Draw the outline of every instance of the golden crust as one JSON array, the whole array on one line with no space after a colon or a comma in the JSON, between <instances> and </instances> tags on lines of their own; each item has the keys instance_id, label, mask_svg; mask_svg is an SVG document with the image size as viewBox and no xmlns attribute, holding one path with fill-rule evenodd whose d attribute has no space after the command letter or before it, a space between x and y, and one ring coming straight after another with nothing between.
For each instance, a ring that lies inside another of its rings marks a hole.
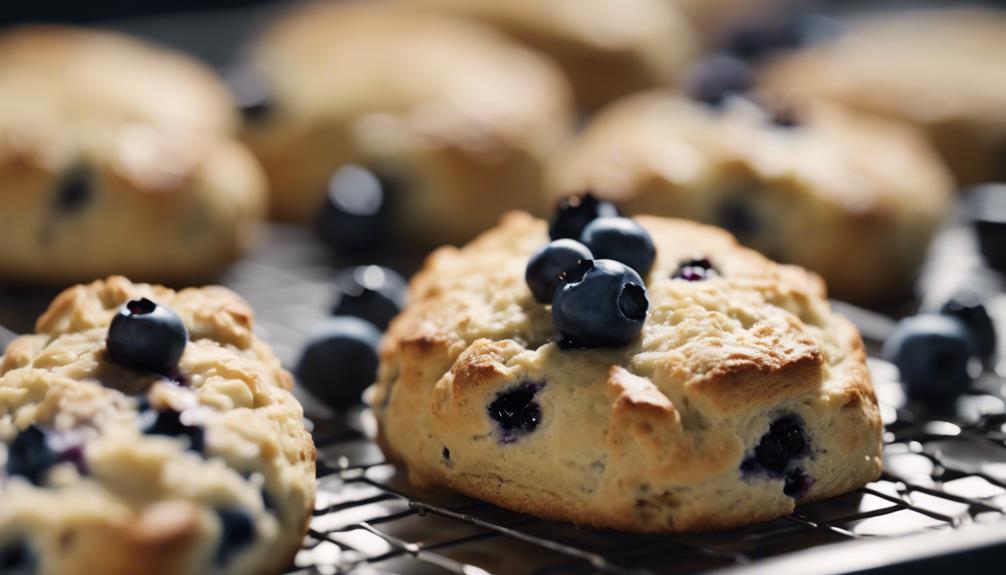
<instances>
[{"instance_id":1,"label":"golden crust","mask_svg":"<svg viewBox=\"0 0 1006 575\"><path fill-rule=\"evenodd\" d=\"M86 285L73 286L59 295L38 321L37 333L13 340L0 360L0 442L8 444L20 430L35 424L58 434L85 434L86 475L65 464L52 468L46 487L35 486L18 477L0 477L0 540L24 537L39 556L41 574L71 575L99 572L111 574L279 573L299 548L313 508L316 449L303 424L301 407L289 392L293 381L266 345L253 334L253 314L247 304L231 291L217 287L173 291L164 287L133 283L115 276ZM178 367L186 384L169 383L163 377L122 368L107 361L104 350L108 323L124 301L146 296L177 311L191 336ZM207 458L195 455L174 438L141 434L138 429L138 394L144 394L154 409L170 408L190 414L205 430ZM241 507L256 524L256 542L226 565L213 564L221 529L214 510L220 507ZM266 506L262 493L267 491L272 507Z\"/></svg>"},{"instance_id":2,"label":"golden crust","mask_svg":"<svg viewBox=\"0 0 1006 575\"><path fill-rule=\"evenodd\" d=\"M813 481L802 502L846 492L880 476L881 424L861 340L853 325L830 312L819 278L796 267L777 265L745 248L721 230L683 221L639 217L657 245L657 261L647 280L650 310L640 339L621 349L563 350L557 346L548 308L534 302L522 276L528 256L547 239L545 223L515 212L463 249L444 248L432 255L410 284L410 306L393 322L385 340L374 405L380 425L379 441L387 454L407 467L410 479L421 485L441 484L519 511L589 525L636 531L685 531L733 526L782 515L792 510L795 500L783 494L783 479L742 475L740 466L776 417L797 416L814 451L800 464ZM500 392L527 383L539 386L540 422L536 430L505 443L486 409ZM697 255L709 257L721 275L701 283L670 279L679 262Z\"/></svg>"}]
</instances>

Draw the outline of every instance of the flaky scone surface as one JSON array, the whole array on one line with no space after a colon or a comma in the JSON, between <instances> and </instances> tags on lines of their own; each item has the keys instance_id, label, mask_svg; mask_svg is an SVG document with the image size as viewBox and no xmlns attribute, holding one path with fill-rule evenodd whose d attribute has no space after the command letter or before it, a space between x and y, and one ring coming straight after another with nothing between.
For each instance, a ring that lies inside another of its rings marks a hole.
<instances>
[{"instance_id":1,"label":"flaky scone surface","mask_svg":"<svg viewBox=\"0 0 1006 575\"><path fill-rule=\"evenodd\" d=\"M776 265L716 229L682 221L639 217L657 245L657 262L646 281L651 307L639 341L617 349L563 350L556 345L549 308L534 301L523 279L529 254L547 241L546 223L522 214L509 214L500 225L462 249L445 248L433 254L411 284L410 305L393 323L385 342L374 405L384 451L407 467L410 479L420 485L444 485L522 512L596 526L646 532L695 530L739 525L784 515L797 503L844 493L876 478L880 473L881 424L859 334L849 322L831 313L819 278L796 267ZM785 479L740 469L774 421L798 420L810 449L794 466L810 484L796 498L784 495ZM540 424L529 433L509 437L489 416L488 407L502 393L529 385L540 408ZM681 261L700 255L710 259L720 276L697 283L670 279Z\"/></svg>"},{"instance_id":2,"label":"flaky scone surface","mask_svg":"<svg viewBox=\"0 0 1006 575\"><path fill-rule=\"evenodd\" d=\"M112 278L71 288L59 295L38 322L36 333L13 340L0 360L0 546L19 545L28 551L40 574L236 574L281 572L299 547L314 500L315 448L303 424L302 409L290 392L292 380L268 347L252 334L252 312L240 298L222 287L178 291ZM110 321L123 302L144 296L175 310L186 324L190 337L174 380L117 366L106 359L105 342ZM81 464L61 463L51 469L44 484L34 484L23 477L5 475L3 462L15 437L31 425L44 430L48 437L82 449ZM142 433L141 422L161 411L179 412L184 423L202 429L205 445L201 454L179 437ZM233 535L223 536L222 509L250 518L255 532L235 543Z\"/></svg>"}]
</instances>

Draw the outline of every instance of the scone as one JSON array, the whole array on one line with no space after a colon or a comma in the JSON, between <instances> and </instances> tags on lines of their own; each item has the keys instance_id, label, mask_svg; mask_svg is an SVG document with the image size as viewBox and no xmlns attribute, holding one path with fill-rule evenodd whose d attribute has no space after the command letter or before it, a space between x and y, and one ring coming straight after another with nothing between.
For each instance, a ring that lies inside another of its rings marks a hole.
<instances>
[{"instance_id":1,"label":"scone","mask_svg":"<svg viewBox=\"0 0 1006 575\"><path fill-rule=\"evenodd\" d=\"M656 263L645 278L650 307L639 339L620 348L566 349L557 344L548 306L536 303L523 278L530 254L548 241L546 223L517 212L462 249L443 248L432 255L410 285L410 302L386 335L373 405L380 425L380 443L387 454L407 467L409 479L420 485L443 485L521 512L598 527L645 532L677 532L735 526L781 516L799 504L846 492L878 477L881 470L881 423L860 336L848 321L831 313L820 278L795 267L778 265L743 247L722 230L684 221L639 216L656 245ZM704 273L679 273L679 266L702 266Z\"/></svg>"},{"instance_id":2,"label":"scone","mask_svg":"<svg viewBox=\"0 0 1006 575\"><path fill-rule=\"evenodd\" d=\"M234 137L237 113L228 93L207 68L182 56L118 34L60 27L22 27L0 32L0 229L4 229L4 241L0 243L0 282L67 284L120 272L146 279L178 283L206 278L248 249L256 237L266 206L265 179L255 159Z\"/></svg>"},{"instance_id":3,"label":"scone","mask_svg":"<svg viewBox=\"0 0 1006 575\"><path fill-rule=\"evenodd\" d=\"M684 15L669 0L444 0L413 0L418 4L466 15L493 25L525 44L554 58L572 81L579 107L586 110L594 110L613 100L636 91L677 82L697 49L698 38Z\"/></svg>"},{"instance_id":4,"label":"scone","mask_svg":"<svg viewBox=\"0 0 1006 575\"><path fill-rule=\"evenodd\" d=\"M780 108L774 104L766 109L747 99L732 96L717 107L670 94L649 93L625 99L602 112L554 162L551 186L553 194L560 195L591 189L597 196L614 201L626 212L682 217L726 227L742 242L774 259L803 266L824 275L832 295L862 303L880 303L907 295L918 272L932 237L947 209L952 195L952 179L923 136L911 127L821 102Z\"/></svg>"},{"instance_id":5,"label":"scone","mask_svg":"<svg viewBox=\"0 0 1006 575\"><path fill-rule=\"evenodd\" d=\"M482 26L441 15L419 13L391 3L314 3L294 11L267 30L252 49L244 69L258 75L269 96L267 104L250 108L244 136L265 167L271 184L274 214L281 219L307 221L315 218L325 199L327 183L340 168L350 164L364 166L394 189L391 230L404 238L429 244L464 241L492 224L508 207L539 211L545 208L542 178L545 160L571 129L572 115L569 88L559 69L540 56L514 44Z\"/></svg>"},{"instance_id":6,"label":"scone","mask_svg":"<svg viewBox=\"0 0 1006 575\"><path fill-rule=\"evenodd\" d=\"M121 276L63 291L38 321L36 333L12 341L0 361L0 554L13 572L43 575L93 575L275 574L285 569L300 546L313 505L315 448L303 424L302 409L290 392L292 378L252 330L252 310L233 293L218 286L174 292L162 287L131 283ZM173 317L184 323L177 362L156 371L133 367L170 347L163 329ZM125 352L105 339L116 340L116 324L128 308L140 329L133 329Z\"/></svg>"},{"instance_id":7,"label":"scone","mask_svg":"<svg viewBox=\"0 0 1006 575\"><path fill-rule=\"evenodd\" d=\"M849 23L845 34L835 39L780 58L770 64L761 76L762 82L771 89L786 93L832 99L863 110L907 121L923 127L962 185L1006 178L1006 64L1006 11L990 9L954 9L918 11L869 17Z\"/></svg>"}]
</instances>

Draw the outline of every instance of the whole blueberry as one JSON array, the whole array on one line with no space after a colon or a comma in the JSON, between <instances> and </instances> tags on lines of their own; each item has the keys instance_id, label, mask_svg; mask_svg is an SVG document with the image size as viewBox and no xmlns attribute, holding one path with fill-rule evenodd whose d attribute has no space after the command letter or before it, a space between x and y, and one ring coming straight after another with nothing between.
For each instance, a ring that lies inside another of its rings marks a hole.
<instances>
[{"instance_id":1,"label":"whole blueberry","mask_svg":"<svg viewBox=\"0 0 1006 575\"><path fill-rule=\"evenodd\" d=\"M184 422L182 413L174 410L169 409L160 411L148 411L141 416L141 430L148 435L161 435L170 437L187 438L189 443L188 448L200 454L204 452L205 444L205 431L201 426Z\"/></svg>"},{"instance_id":2,"label":"whole blueberry","mask_svg":"<svg viewBox=\"0 0 1006 575\"><path fill-rule=\"evenodd\" d=\"M48 445L45 432L32 424L18 433L18 434L8 448L7 460L5 470L8 476L20 476L37 485L41 485L44 481L49 470L60 461L57 455Z\"/></svg>"},{"instance_id":3,"label":"whole blueberry","mask_svg":"<svg viewBox=\"0 0 1006 575\"><path fill-rule=\"evenodd\" d=\"M961 291L942 305L939 313L957 318L962 322L970 335L973 352L984 362L988 363L995 357L997 346L997 336L994 323L982 301L981 295L975 291Z\"/></svg>"},{"instance_id":4,"label":"whole blueberry","mask_svg":"<svg viewBox=\"0 0 1006 575\"><path fill-rule=\"evenodd\" d=\"M561 343L565 347L613 347L627 344L637 338L641 332L649 306L643 281L636 272L624 264L613 260L600 259L594 261L579 282L567 283L556 289L552 308L553 322L562 337Z\"/></svg>"},{"instance_id":5,"label":"whole blueberry","mask_svg":"<svg viewBox=\"0 0 1006 575\"><path fill-rule=\"evenodd\" d=\"M386 240L389 232L390 206L397 186L390 178L373 170L357 165L349 164L338 169L329 179L323 204L318 216L317 229L322 240L336 250L359 250L369 248Z\"/></svg>"},{"instance_id":6,"label":"whole blueberry","mask_svg":"<svg viewBox=\"0 0 1006 575\"><path fill-rule=\"evenodd\" d=\"M251 515L245 510L235 507L226 507L216 509L220 523L221 533L216 555L216 561L218 565L226 565L232 558L251 545L256 537L256 529Z\"/></svg>"},{"instance_id":7,"label":"whole blueberry","mask_svg":"<svg viewBox=\"0 0 1006 575\"><path fill-rule=\"evenodd\" d=\"M717 276L718 272L708 258L702 257L698 257L682 261L677 269L672 275L672 279L681 279L689 282L706 280Z\"/></svg>"},{"instance_id":8,"label":"whole blueberry","mask_svg":"<svg viewBox=\"0 0 1006 575\"><path fill-rule=\"evenodd\" d=\"M593 221L585 227L581 236L581 241L597 259L611 259L625 264L637 272L641 277L645 277L651 269L656 255L656 250L652 239L645 228L632 219L619 217L603 217Z\"/></svg>"},{"instance_id":9,"label":"whole blueberry","mask_svg":"<svg viewBox=\"0 0 1006 575\"><path fill-rule=\"evenodd\" d=\"M174 367L183 354L188 338L188 333L180 317L171 309L146 298L142 298L129 301L123 305L113 319L109 328L106 345L109 360L126 367L164 373Z\"/></svg>"},{"instance_id":10,"label":"whole blueberry","mask_svg":"<svg viewBox=\"0 0 1006 575\"><path fill-rule=\"evenodd\" d=\"M332 311L333 315L342 315L358 317L369 321L382 330L386 329L391 320L400 313L406 298L406 282L400 275L390 269L375 265L353 267L340 272L335 281L337 292L337 299Z\"/></svg>"},{"instance_id":11,"label":"whole blueberry","mask_svg":"<svg viewBox=\"0 0 1006 575\"><path fill-rule=\"evenodd\" d=\"M316 397L334 409L344 409L359 403L362 392L375 380L378 364L378 347L381 336L380 331L368 321L349 316L328 317L313 334L302 353L295 372L300 383Z\"/></svg>"},{"instance_id":12,"label":"whole blueberry","mask_svg":"<svg viewBox=\"0 0 1006 575\"><path fill-rule=\"evenodd\" d=\"M540 423L542 416L541 408L535 397L542 388L544 384L532 382L525 382L498 394L487 410L490 418L497 422L502 432L502 442L507 443L513 442L519 436L534 431Z\"/></svg>"},{"instance_id":13,"label":"whole blueberry","mask_svg":"<svg viewBox=\"0 0 1006 575\"><path fill-rule=\"evenodd\" d=\"M1006 183L996 183L979 186L968 190L966 201L966 213L973 225L977 234L981 253L988 266L1002 272L1006 272Z\"/></svg>"},{"instance_id":14,"label":"whole blueberry","mask_svg":"<svg viewBox=\"0 0 1006 575\"><path fill-rule=\"evenodd\" d=\"M968 365L972 352L970 336L964 325L959 319L945 315L925 314L903 319L897 324L883 346L883 356L899 368L901 379L909 393L921 397L946 397L959 394L967 388L971 380Z\"/></svg>"},{"instance_id":15,"label":"whole blueberry","mask_svg":"<svg viewBox=\"0 0 1006 575\"><path fill-rule=\"evenodd\" d=\"M692 99L714 107L722 104L731 96L747 93L753 87L753 75L748 65L740 59L726 55L714 55L706 58L693 65L685 81L685 91Z\"/></svg>"},{"instance_id":16,"label":"whole blueberry","mask_svg":"<svg viewBox=\"0 0 1006 575\"><path fill-rule=\"evenodd\" d=\"M565 281L579 281L582 274L574 278L565 279L567 272L574 272L581 266L581 262L594 260L590 250L580 242L570 239L555 240L544 246L534 253L529 260L525 273L525 280L537 302L544 303L551 303L556 288Z\"/></svg>"},{"instance_id":17,"label":"whole blueberry","mask_svg":"<svg viewBox=\"0 0 1006 575\"><path fill-rule=\"evenodd\" d=\"M0 543L0 574L9 575L30 575L36 572L38 564L38 558L24 539L19 538L5 543Z\"/></svg>"},{"instance_id":18,"label":"whole blueberry","mask_svg":"<svg viewBox=\"0 0 1006 575\"><path fill-rule=\"evenodd\" d=\"M619 212L616 206L611 202L599 200L590 192L564 197L558 201L555 215L551 221L549 230L550 238L554 240L566 238L579 240L583 230L590 222L599 217L617 217Z\"/></svg>"}]
</instances>

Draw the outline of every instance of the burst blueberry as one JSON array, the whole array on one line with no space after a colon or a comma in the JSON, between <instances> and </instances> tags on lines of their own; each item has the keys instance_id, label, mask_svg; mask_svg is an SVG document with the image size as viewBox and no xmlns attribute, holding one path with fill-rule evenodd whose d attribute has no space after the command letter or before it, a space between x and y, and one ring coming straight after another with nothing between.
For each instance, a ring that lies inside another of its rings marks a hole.
<instances>
[{"instance_id":1,"label":"burst blueberry","mask_svg":"<svg viewBox=\"0 0 1006 575\"><path fill-rule=\"evenodd\" d=\"M785 417L777 420L771 424L769 432L762 437L754 452L755 461L764 469L773 473L782 473L792 460L802 456L807 446L800 424L795 418Z\"/></svg>"},{"instance_id":2,"label":"burst blueberry","mask_svg":"<svg viewBox=\"0 0 1006 575\"><path fill-rule=\"evenodd\" d=\"M256 531L253 519L247 511L236 507L217 508L217 513L220 523L220 538L216 556L217 565L226 565L237 555L250 546L256 538Z\"/></svg>"},{"instance_id":3,"label":"burst blueberry","mask_svg":"<svg viewBox=\"0 0 1006 575\"><path fill-rule=\"evenodd\" d=\"M972 354L971 337L964 325L958 318L944 315L924 314L901 320L884 343L883 356L898 367L902 381L910 394L922 397L936 398L953 396L961 393L969 386L971 379L968 366Z\"/></svg>"},{"instance_id":4,"label":"burst blueberry","mask_svg":"<svg viewBox=\"0 0 1006 575\"><path fill-rule=\"evenodd\" d=\"M404 279L398 274L389 268L373 265L354 267L340 272L335 281L337 291L336 300L332 314L358 317L369 321L382 330L386 329L389 323L401 310L404 304L406 295L406 285Z\"/></svg>"},{"instance_id":5,"label":"burst blueberry","mask_svg":"<svg viewBox=\"0 0 1006 575\"><path fill-rule=\"evenodd\" d=\"M188 339L188 333L180 317L174 311L147 298L133 299L123 305L113 319L109 328L106 345L109 359L117 364L136 369L166 373L175 366L183 353Z\"/></svg>"},{"instance_id":6,"label":"burst blueberry","mask_svg":"<svg viewBox=\"0 0 1006 575\"><path fill-rule=\"evenodd\" d=\"M620 215L616 206L611 202L599 200L590 192L577 195L573 195L560 199L557 205L556 213L550 224L549 233L552 240L567 238L579 240L585 227L594 220L600 217L616 217Z\"/></svg>"},{"instance_id":7,"label":"burst blueberry","mask_svg":"<svg viewBox=\"0 0 1006 575\"><path fill-rule=\"evenodd\" d=\"M561 239L553 241L539 249L530 259L525 271L525 280L536 301L543 303L552 303L554 293L561 283L572 281L579 281L586 268L584 264L592 260L594 256L588 248L579 242L569 239Z\"/></svg>"},{"instance_id":8,"label":"burst blueberry","mask_svg":"<svg viewBox=\"0 0 1006 575\"><path fill-rule=\"evenodd\" d=\"M316 397L334 409L343 409L359 404L362 392L375 380L378 364L378 348L381 332L371 323L356 317L341 316L328 318L316 329L302 354L295 371L299 382Z\"/></svg>"},{"instance_id":9,"label":"burst blueberry","mask_svg":"<svg viewBox=\"0 0 1006 575\"><path fill-rule=\"evenodd\" d=\"M43 484L50 469L59 462L58 454L53 451L48 445L45 432L33 424L18 433L18 434L8 448L7 461L5 467L6 475L23 477L32 483L38 485Z\"/></svg>"},{"instance_id":10,"label":"burst blueberry","mask_svg":"<svg viewBox=\"0 0 1006 575\"><path fill-rule=\"evenodd\" d=\"M328 183L324 202L318 216L317 229L322 240L337 250L366 250L384 241L389 231L390 208L397 186L390 178L365 167L350 164L342 167L333 174Z\"/></svg>"},{"instance_id":11,"label":"burst blueberry","mask_svg":"<svg viewBox=\"0 0 1006 575\"><path fill-rule=\"evenodd\" d=\"M144 433L150 435L160 435L187 439L189 450L202 454L205 448L205 432L202 426L187 423L182 413L170 409L158 411L148 411L141 416L141 428Z\"/></svg>"},{"instance_id":12,"label":"burst blueberry","mask_svg":"<svg viewBox=\"0 0 1006 575\"><path fill-rule=\"evenodd\" d=\"M637 338L641 332L649 305L643 281L636 272L624 264L611 260L600 259L592 262L580 281L562 285L556 290L552 308L553 322L562 337L561 344L568 348L615 347L627 344Z\"/></svg>"},{"instance_id":13,"label":"burst blueberry","mask_svg":"<svg viewBox=\"0 0 1006 575\"><path fill-rule=\"evenodd\" d=\"M683 261L672 275L672 279L681 279L689 282L706 280L717 276L718 272L708 258L700 257Z\"/></svg>"},{"instance_id":14,"label":"burst blueberry","mask_svg":"<svg viewBox=\"0 0 1006 575\"><path fill-rule=\"evenodd\" d=\"M633 219L619 217L605 217L596 219L586 226L581 235L581 241L593 254L595 258L615 260L624 264L636 271L641 277L645 277L652 267L656 256L656 250L652 239L647 230Z\"/></svg>"},{"instance_id":15,"label":"burst blueberry","mask_svg":"<svg viewBox=\"0 0 1006 575\"><path fill-rule=\"evenodd\" d=\"M498 394L488 408L488 414L499 426L502 433L502 442L507 443L513 442L519 436L534 431L540 423L542 418L541 408L535 397L542 388L543 384L532 382L526 382Z\"/></svg>"}]
</instances>

